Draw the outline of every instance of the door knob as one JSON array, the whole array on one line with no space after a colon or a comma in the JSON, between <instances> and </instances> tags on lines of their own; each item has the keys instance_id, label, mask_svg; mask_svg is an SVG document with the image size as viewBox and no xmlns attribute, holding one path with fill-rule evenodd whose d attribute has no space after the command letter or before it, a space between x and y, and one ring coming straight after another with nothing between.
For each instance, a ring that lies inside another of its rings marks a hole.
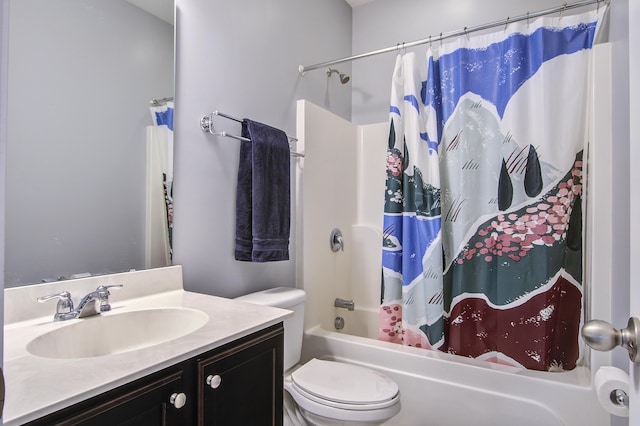
<instances>
[{"instance_id":1,"label":"door knob","mask_svg":"<svg viewBox=\"0 0 640 426\"><path fill-rule=\"evenodd\" d=\"M586 322L582 329L582 335L586 343L592 348L599 351L609 351L617 346L621 346L627 349L631 361L638 363L640 360L640 354L638 350L638 345L640 342L640 319L634 317L630 317L626 328L618 330L606 321L598 320L593 320Z\"/></svg>"}]
</instances>

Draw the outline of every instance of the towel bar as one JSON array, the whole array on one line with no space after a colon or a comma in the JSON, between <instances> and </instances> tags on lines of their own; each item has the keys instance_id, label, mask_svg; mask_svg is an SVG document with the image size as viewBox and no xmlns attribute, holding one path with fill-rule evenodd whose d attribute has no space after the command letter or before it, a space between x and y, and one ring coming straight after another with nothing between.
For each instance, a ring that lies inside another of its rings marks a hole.
<instances>
[{"instance_id":1,"label":"towel bar","mask_svg":"<svg viewBox=\"0 0 640 426\"><path fill-rule=\"evenodd\" d=\"M213 125L213 120L214 116L220 116L241 123L243 122L243 120L228 115L218 111L214 111L208 115L201 117L200 122L200 127L203 132L207 132L213 135L227 137L238 140L250 142L251 140L248 138L231 134L226 132L227 131L216 132ZM293 151L290 151L291 156L294 157L303 158L304 154ZM298 139L294 137L287 135L289 143L298 141Z\"/></svg>"}]
</instances>

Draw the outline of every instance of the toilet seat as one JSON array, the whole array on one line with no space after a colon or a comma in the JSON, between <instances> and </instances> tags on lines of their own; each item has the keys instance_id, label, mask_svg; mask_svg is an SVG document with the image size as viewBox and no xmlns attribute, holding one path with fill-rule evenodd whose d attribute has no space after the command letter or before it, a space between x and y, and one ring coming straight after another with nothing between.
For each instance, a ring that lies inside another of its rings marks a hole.
<instances>
[{"instance_id":1,"label":"toilet seat","mask_svg":"<svg viewBox=\"0 0 640 426\"><path fill-rule=\"evenodd\" d=\"M332 419L344 421L350 421L383 422L397 414L400 410L400 397L397 384L387 376L367 368L341 362L313 359L296 370L285 380L285 388L291 395L299 406L310 413Z\"/></svg>"},{"instance_id":2,"label":"toilet seat","mask_svg":"<svg viewBox=\"0 0 640 426\"><path fill-rule=\"evenodd\" d=\"M385 375L361 366L333 361L318 360L314 358L291 374L293 386L305 396L317 402L340 408L357 409L383 408L392 404L399 391L397 384Z\"/></svg>"}]
</instances>

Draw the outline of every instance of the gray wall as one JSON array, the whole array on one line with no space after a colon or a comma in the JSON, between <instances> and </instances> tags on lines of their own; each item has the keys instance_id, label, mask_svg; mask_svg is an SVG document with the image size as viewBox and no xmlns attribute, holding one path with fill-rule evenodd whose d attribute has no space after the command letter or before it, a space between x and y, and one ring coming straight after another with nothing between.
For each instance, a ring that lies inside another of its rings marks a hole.
<instances>
[{"instance_id":1,"label":"gray wall","mask_svg":"<svg viewBox=\"0 0 640 426\"><path fill-rule=\"evenodd\" d=\"M144 267L145 159L145 127L151 124L148 100L173 95L173 27L123 0L15 0L10 2L8 117L6 220L6 285L11 286L85 272L99 273L118 272Z\"/></svg>"},{"instance_id":2,"label":"gray wall","mask_svg":"<svg viewBox=\"0 0 640 426\"><path fill-rule=\"evenodd\" d=\"M351 54L351 8L342 0L176 0L176 38L177 56L176 83L174 217L174 262L183 266L185 288L189 290L229 297L275 286L293 286L295 282L295 233L291 234L290 261L255 264L234 260L235 197L239 143L232 139L204 134L199 128L200 116L216 110L241 118L246 117L283 129L290 135L296 135L296 100L303 98L324 107L345 118L351 117L351 100L350 85L340 85L335 75L329 80L323 70L308 72L303 78L297 73L298 65L315 63ZM218 117L215 124L216 129L240 134L240 124ZM340 70L351 73L348 64ZM292 168L299 161L292 159Z\"/></svg>"}]
</instances>

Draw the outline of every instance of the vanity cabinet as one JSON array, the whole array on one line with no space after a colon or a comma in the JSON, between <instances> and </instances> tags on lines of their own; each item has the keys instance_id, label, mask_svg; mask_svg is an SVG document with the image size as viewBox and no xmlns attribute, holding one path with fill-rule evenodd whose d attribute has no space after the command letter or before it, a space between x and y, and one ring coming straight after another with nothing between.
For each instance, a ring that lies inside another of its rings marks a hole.
<instances>
[{"instance_id":1,"label":"vanity cabinet","mask_svg":"<svg viewBox=\"0 0 640 426\"><path fill-rule=\"evenodd\" d=\"M171 426L184 424L184 410L178 409L169 402L170 395L179 395L184 388L183 371L177 371L171 374L162 374L147 383L135 383L131 389L119 389L114 393L106 394L91 402L90 407L78 407L71 410L71 414L65 415L61 412L63 418L53 419L59 416L54 414L34 424L54 424L62 426L81 425L129 425L143 426L162 425Z\"/></svg>"},{"instance_id":2,"label":"vanity cabinet","mask_svg":"<svg viewBox=\"0 0 640 426\"><path fill-rule=\"evenodd\" d=\"M189 424L187 413L189 409L189 404L177 409L183 399L180 394L187 396L184 392L186 384L185 371L181 367L187 367L181 364L178 368L172 367L107 392L29 423L27 425L46 425L69 426L74 425L109 426L113 425L130 426L176 426ZM171 395L175 395L173 405L171 401Z\"/></svg>"},{"instance_id":3,"label":"vanity cabinet","mask_svg":"<svg viewBox=\"0 0 640 426\"><path fill-rule=\"evenodd\" d=\"M219 425L282 425L283 377L283 329L281 323L212 350L140 379L28 423L33 426L56 425L128 426Z\"/></svg>"},{"instance_id":4,"label":"vanity cabinet","mask_svg":"<svg viewBox=\"0 0 640 426\"><path fill-rule=\"evenodd\" d=\"M198 377L198 425L226 425L230 424L258 426L263 425L282 425L283 377L282 371L283 361L282 350L279 350L284 337L280 335L275 338L254 339L202 358L197 361Z\"/></svg>"}]
</instances>

